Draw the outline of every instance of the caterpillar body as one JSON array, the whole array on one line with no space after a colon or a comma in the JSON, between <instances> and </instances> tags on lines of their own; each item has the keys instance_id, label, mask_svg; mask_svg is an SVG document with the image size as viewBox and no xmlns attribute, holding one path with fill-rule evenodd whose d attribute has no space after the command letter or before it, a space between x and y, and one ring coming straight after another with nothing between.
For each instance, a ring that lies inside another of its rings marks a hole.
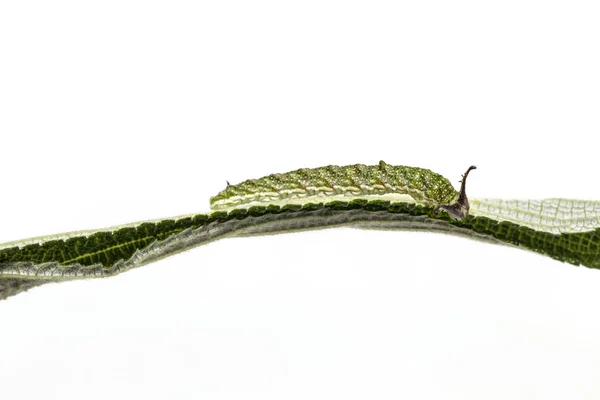
<instances>
[{"instance_id":1,"label":"caterpillar body","mask_svg":"<svg viewBox=\"0 0 600 400\"><path fill-rule=\"evenodd\" d=\"M401 201L403 195L407 195L417 203L434 207L456 201L459 195L447 178L428 169L415 167L390 165L381 160L378 165L369 165L359 164L343 166L332 165L316 168L303 168L285 173L273 174L257 179L251 179L235 185L229 185L222 191L210 199L210 205L213 210L223 210L254 205L272 203L304 203L323 199L331 201L333 197L341 198L392 195L394 200Z\"/></svg>"}]
</instances>

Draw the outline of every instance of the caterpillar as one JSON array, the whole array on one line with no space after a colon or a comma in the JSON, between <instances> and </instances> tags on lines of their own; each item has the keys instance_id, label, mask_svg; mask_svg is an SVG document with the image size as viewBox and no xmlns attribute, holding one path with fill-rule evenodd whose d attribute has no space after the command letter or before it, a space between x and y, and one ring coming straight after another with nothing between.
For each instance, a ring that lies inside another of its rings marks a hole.
<instances>
[{"instance_id":1,"label":"caterpillar","mask_svg":"<svg viewBox=\"0 0 600 400\"><path fill-rule=\"evenodd\" d=\"M347 197L378 197L392 195L385 198L406 202L406 194L410 197L409 201L436 207L436 211L443 210L456 219L463 219L468 211L469 205L465 190L466 179L470 171L477 168L473 165L464 173L460 193L455 190L447 178L428 169L415 167L390 165L381 160L377 166L369 166L362 164L343 166L332 165L310 169L304 168L281 174L273 174L257 179L250 179L236 185L228 185L226 189L210 199L211 209L222 210L259 204L298 203L317 202L321 200L330 201Z\"/></svg>"},{"instance_id":2,"label":"caterpillar","mask_svg":"<svg viewBox=\"0 0 600 400\"><path fill-rule=\"evenodd\" d=\"M387 194L408 195L415 201L423 204L436 206L440 204L454 202L457 197L457 192L446 178L428 169L405 166L392 166L381 160L378 165L371 166L360 164L341 166L332 165L310 169L304 168L281 174L273 174L257 179L251 179L235 185L229 185L222 191L210 199L210 207L215 210L222 210L247 205L282 202L289 203L295 202L304 203L309 201L329 200L333 197L350 197L379 196ZM401 200L401 195L395 198Z\"/></svg>"},{"instance_id":3,"label":"caterpillar","mask_svg":"<svg viewBox=\"0 0 600 400\"><path fill-rule=\"evenodd\" d=\"M470 166L463 176L459 190L455 190L450 181L441 175L424 168L389 165L382 161L377 165L329 166L275 174L231 185L210 199L211 212L160 220L137 222L125 225L88 231L73 232L21 240L0 245L0 300L46 283L113 276L128 270L224 237L239 237L343 226L364 229L419 230L457 235L481 241L514 246L535 251L561 261L600 269L600 202L562 199L528 200L468 199L466 192L467 176L476 167Z\"/></svg>"}]
</instances>

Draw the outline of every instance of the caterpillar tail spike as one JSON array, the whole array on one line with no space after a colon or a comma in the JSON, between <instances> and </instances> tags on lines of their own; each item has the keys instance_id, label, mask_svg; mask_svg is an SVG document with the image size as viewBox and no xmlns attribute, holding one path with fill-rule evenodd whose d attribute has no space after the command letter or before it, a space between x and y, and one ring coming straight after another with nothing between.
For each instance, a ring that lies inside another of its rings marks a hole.
<instances>
[{"instance_id":1,"label":"caterpillar tail spike","mask_svg":"<svg viewBox=\"0 0 600 400\"><path fill-rule=\"evenodd\" d=\"M348 227L365 229L414 230L451 234L481 241L508 245L533 251L560 261L600 269L600 201L559 199L555 198L539 200L467 199L466 182L473 165L464 173L459 190L455 189L447 178L428 169L406 166L394 166L381 161L376 165L327 166L301 169L227 185L223 190L210 199L211 211L167 219L137 222L115 227L50 235L0 244L0 300L34 287L53 282L110 277L163 258L226 237L243 237L323 228Z\"/></svg>"},{"instance_id":2,"label":"caterpillar tail spike","mask_svg":"<svg viewBox=\"0 0 600 400\"><path fill-rule=\"evenodd\" d=\"M438 215L439 210L443 210L449 214L453 219L460 220L464 218L469 213L470 206L466 192L466 182L470 171L476 169L476 166L470 166L467 170L462 176L461 185L459 196L456 202L450 205L439 205L434 209L434 213Z\"/></svg>"}]
</instances>

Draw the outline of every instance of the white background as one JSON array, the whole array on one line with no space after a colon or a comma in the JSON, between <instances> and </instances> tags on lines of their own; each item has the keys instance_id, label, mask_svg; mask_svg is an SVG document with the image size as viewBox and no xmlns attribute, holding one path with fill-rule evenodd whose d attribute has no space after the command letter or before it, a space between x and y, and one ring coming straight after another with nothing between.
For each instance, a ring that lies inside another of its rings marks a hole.
<instances>
[{"instance_id":1,"label":"white background","mask_svg":"<svg viewBox=\"0 0 600 400\"><path fill-rule=\"evenodd\" d=\"M445 175L456 184L471 163L479 167L470 177L468 192L471 197L560 197L600 199L597 136L600 132L600 11L596 2L558 1L451 2L255 1L250 2L114 1L92 2L58 1L3 1L0 5L0 116L1 158L0 242L53 233L92 228L208 210L208 198L230 183L296 168L378 162L426 167ZM600 271L579 268L520 250L434 234L337 229L266 237L223 240L106 280L51 284L0 302L0 390L2 398L118 399L122 398L285 399L377 398L438 399L598 399L600 392Z\"/></svg>"}]
</instances>

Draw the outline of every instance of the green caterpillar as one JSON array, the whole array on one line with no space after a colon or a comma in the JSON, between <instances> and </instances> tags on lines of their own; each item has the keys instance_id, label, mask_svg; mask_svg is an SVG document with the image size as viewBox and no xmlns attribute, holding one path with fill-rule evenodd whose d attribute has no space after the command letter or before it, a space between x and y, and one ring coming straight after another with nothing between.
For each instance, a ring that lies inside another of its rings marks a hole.
<instances>
[{"instance_id":1,"label":"green caterpillar","mask_svg":"<svg viewBox=\"0 0 600 400\"><path fill-rule=\"evenodd\" d=\"M345 166L329 166L310 169L304 168L282 174L272 174L258 179L248 180L236 185L228 185L226 189L210 199L211 208L217 210L235 208L245 205L284 202L290 203L298 200L302 203L319 200L331 200L331 197L354 197L377 196L388 194L409 196L418 203L435 206L456 201L457 192L446 178L427 169L404 166L393 166L381 161L378 165L372 166L360 164Z\"/></svg>"},{"instance_id":2,"label":"green caterpillar","mask_svg":"<svg viewBox=\"0 0 600 400\"><path fill-rule=\"evenodd\" d=\"M74 232L22 240L0 245L0 298L5 298L45 283L112 276L128 270L224 237L246 236L343 226L367 229L406 229L448 233L488 242L512 245L535 251L561 261L600 269L600 202L562 199L528 200L468 199L466 193L467 175L476 167L470 167L463 176L460 190L455 190L446 178L429 170L415 167L393 166L381 162L373 167L364 165L336 166L297 170L231 185L211 199L212 212L157 221L149 221L90 231Z\"/></svg>"}]
</instances>

